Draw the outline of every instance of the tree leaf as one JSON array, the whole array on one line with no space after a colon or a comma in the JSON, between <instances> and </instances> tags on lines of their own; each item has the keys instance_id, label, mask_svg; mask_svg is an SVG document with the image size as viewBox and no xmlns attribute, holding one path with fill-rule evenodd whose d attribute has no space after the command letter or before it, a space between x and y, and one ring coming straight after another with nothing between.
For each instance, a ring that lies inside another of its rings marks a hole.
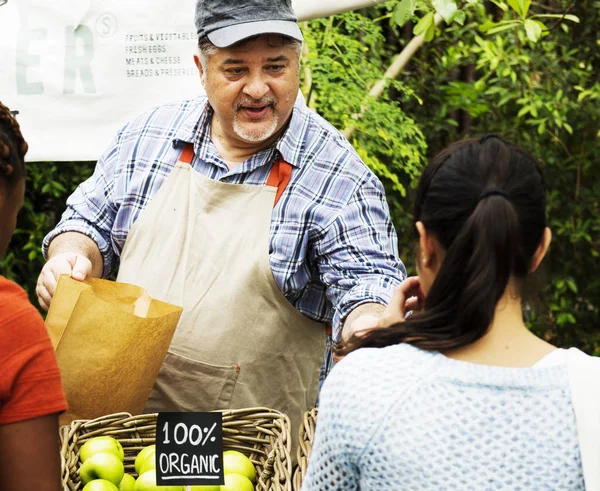
<instances>
[{"instance_id":1,"label":"tree leaf","mask_svg":"<svg viewBox=\"0 0 600 491\"><path fill-rule=\"evenodd\" d=\"M448 24L451 22L453 17L457 10L457 6L454 0L432 0L432 4L435 9L442 17L444 21Z\"/></svg>"},{"instance_id":2,"label":"tree leaf","mask_svg":"<svg viewBox=\"0 0 600 491\"><path fill-rule=\"evenodd\" d=\"M508 10L508 7L506 3L500 0L491 0L491 2L497 6L502 10L505 12Z\"/></svg>"},{"instance_id":3,"label":"tree leaf","mask_svg":"<svg viewBox=\"0 0 600 491\"><path fill-rule=\"evenodd\" d=\"M524 18L526 17L531 4L531 0L520 0L522 12L522 17Z\"/></svg>"},{"instance_id":4,"label":"tree leaf","mask_svg":"<svg viewBox=\"0 0 600 491\"><path fill-rule=\"evenodd\" d=\"M401 0L397 5L394 18L396 23L400 26L404 26L414 15L416 5L414 0Z\"/></svg>"},{"instance_id":5,"label":"tree leaf","mask_svg":"<svg viewBox=\"0 0 600 491\"><path fill-rule=\"evenodd\" d=\"M431 22L426 32L425 31L424 39L427 43L433 40L435 35L435 22Z\"/></svg>"},{"instance_id":6,"label":"tree leaf","mask_svg":"<svg viewBox=\"0 0 600 491\"><path fill-rule=\"evenodd\" d=\"M569 20L576 23L580 23L580 19L576 16L571 14L564 14L566 15L558 14L537 14L530 17L533 18L555 18Z\"/></svg>"},{"instance_id":7,"label":"tree leaf","mask_svg":"<svg viewBox=\"0 0 600 491\"><path fill-rule=\"evenodd\" d=\"M462 26L463 26L466 19L466 15L464 11L462 10L457 10L457 11L453 17L453 21Z\"/></svg>"},{"instance_id":8,"label":"tree leaf","mask_svg":"<svg viewBox=\"0 0 600 491\"><path fill-rule=\"evenodd\" d=\"M418 35L422 34L426 32L430 25L434 23L434 13L430 12L423 16L415 26L413 30L413 35Z\"/></svg>"},{"instance_id":9,"label":"tree leaf","mask_svg":"<svg viewBox=\"0 0 600 491\"><path fill-rule=\"evenodd\" d=\"M519 17L523 17L522 12L521 2L518 0L508 0L508 2L510 6L519 16Z\"/></svg>"},{"instance_id":10,"label":"tree leaf","mask_svg":"<svg viewBox=\"0 0 600 491\"><path fill-rule=\"evenodd\" d=\"M515 21L510 24L498 25L496 26L498 27L489 28L487 32L489 34L493 34L514 28L517 24L520 24L520 21Z\"/></svg>"},{"instance_id":11,"label":"tree leaf","mask_svg":"<svg viewBox=\"0 0 600 491\"><path fill-rule=\"evenodd\" d=\"M524 23L525 30L528 38L530 40L533 42L537 42L540 37L542 33L542 29L539 24L535 21L530 19L526 19Z\"/></svg>"}]
</instances>

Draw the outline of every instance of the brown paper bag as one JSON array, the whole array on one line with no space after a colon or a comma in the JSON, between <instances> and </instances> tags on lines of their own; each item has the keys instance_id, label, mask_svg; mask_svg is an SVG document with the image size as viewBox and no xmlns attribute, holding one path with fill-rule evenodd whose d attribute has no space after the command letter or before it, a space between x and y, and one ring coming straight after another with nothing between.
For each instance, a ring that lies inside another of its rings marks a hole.
<instances>
[{"instance_id":1,"label":"brown paper bag","mask_svg":"<svg viewBox=\"0 0 600 491\"><path fill-rule=\"evenodd\" d=\"M56 353L69 409L60 419L60 424L67 424L76 419L90 419L123 411L136 415L142 412L166 354L183 308L152 299L144 289L129 284L91 278L81 282L75 280L64 274L59 280L46 320L46 325Z\"/></svg>"}]
</instances>

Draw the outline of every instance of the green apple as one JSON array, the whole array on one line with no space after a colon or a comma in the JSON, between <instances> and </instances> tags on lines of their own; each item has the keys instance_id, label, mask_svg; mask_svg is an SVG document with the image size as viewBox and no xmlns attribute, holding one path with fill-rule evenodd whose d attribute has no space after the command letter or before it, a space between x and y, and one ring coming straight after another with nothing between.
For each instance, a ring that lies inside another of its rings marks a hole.
<instances>
[{"instance_id":1,"label":"green apple","mask_svg":"<svg viewBox=\"0 0 600 491\"><path fill-rule=\"evenodd\" d=\"M254 487L251 481L246 477L239 474L232 473L228 474L225 474L225 484L220 487L220 491L254 491Z\"/></svg>"},{"instance_id":2,"label":"green apple","mask_svg":"<svg viewBox=\"0 0 600 491\"><path fill-rule=\"evenodd\" d=\"M136 481L134 487L134 491L184 491L184 486L158 486L156 482L156 470L152 469L140 475Z\"/></svg>"},{"instance_id":3,"label":"green apple","mask_svg":"<svg viewBox=\"0 0 600 491\"><path fill-rule=\"evenodd\" d=\"M254 483L256 480L256 470L250 459L240 452L231 450L223 452L223 464L224 474L238 474L244 476Z\"/></svg>"},{"instance_id":4,"label":"green apple","mask_svg":"<svg viewBox=\"0 0 600 491\"><path fill-rule=\"evenodd\" d=\"M136 457L134 465L136 473L138 474L138 476L142 474L141 470L141 466L144 461L150 457L153 461L156 450L156 445L153 444L145 447L140 451Z\"/></svg>"},{"instance_id":5,"label":"green apple","mask_svg":"<svg viewBox=\"0 0 600 491\"><path fill-rule=\"evenodd\" d=\"M135 479L132 475L125 473L119 485L119 491L134 491Z\"/></svg>"},{"instance_id":6,"label":"green apple","mask_svg":"<svg viewBox=\"0 0 600 491\"><path fill-rule=\"evenodd\" d=\"M124 451L121 443L114 438L109 436L101 436L92 438L84 443L80 450L79 456L82 463L84 463L88 458L97 453L104 452L114 453L123 463L124 457Z\"/></svg>"},{"instance_id":7,"label":"green apple","mask_svg":"<svg viewBox=\"0 0 600 491\"><path fill-rule=\"evenodd\" d=\"M138 475L144 474L144 473L148 471L156 468L156 464L155 455L154 453L149 454L146 459L142 460L142 461L139 467L139 471Z\"/></svg>"},{"instance_id":8,"label":"green apple","mask_svg":"<svg viewBox=\"0 0 600 491\"><path fill-rule=\"evenodd\" d=\"M221 491L221 487L218 485L209 485L205 486L190 486L190 491Z\"/></svg>"},{"instance_id":9,"label":"green apple","mask_svg":"<svg viewBox=\"0 0 600 491\"><path fill-rule=\"evenodd\" d=\"M109 481L101 479L97 479L92 481L85 485L82 491L120 491L114 484Z\"/></svg>"},{"instance_id":10,"label":"green apple","mask_svg":"<svg viewBox=\"0 0 600 491\"><path fill-rule=\"evenodd\" d=\"M107 452L97 453L86 459L79 469L80 478L84 485L95 479L102 479L112 482L116 487L120 484L124 474L124 467L123 463L118 457L111 453Z\"/></svg>"}]
</instances>

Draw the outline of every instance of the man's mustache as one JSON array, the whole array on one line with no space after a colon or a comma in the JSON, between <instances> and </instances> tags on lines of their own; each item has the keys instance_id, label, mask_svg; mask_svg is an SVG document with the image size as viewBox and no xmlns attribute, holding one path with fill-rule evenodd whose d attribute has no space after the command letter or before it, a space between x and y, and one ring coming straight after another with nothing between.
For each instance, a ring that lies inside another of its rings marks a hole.
<instances>
[{"instance_id":1,"label":"man's mustache","mask_svg":"<svg viewBox=\"0 0 600 491\"><path fill-rule=\"evenodd\" d=\"M269 106L276 107L276 100L272 98L268 98L254 99L247 99L236 103L234 107L235 111L238 111L246 107L262 107Z\"/></svg>"}]
</instances>

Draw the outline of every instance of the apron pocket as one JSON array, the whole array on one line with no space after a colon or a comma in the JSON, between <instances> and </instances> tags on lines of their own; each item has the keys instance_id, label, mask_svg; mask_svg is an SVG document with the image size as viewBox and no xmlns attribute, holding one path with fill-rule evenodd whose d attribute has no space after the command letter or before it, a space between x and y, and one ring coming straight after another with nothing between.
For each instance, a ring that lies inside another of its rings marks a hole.
<instances>
[{"instance_id":1,"label":"apron pocket","mask_svg":"<svg viewBox=\"0 0 600 491\"><path fill-rule=\"evenodd\" d=\"M179 412L210 411L220 409L228 409L239 374L239 366L234 364L225 366L221 365L214 365L197 361L168 351L145 409L145 412Z\"/></svg>"}]
</instances>

